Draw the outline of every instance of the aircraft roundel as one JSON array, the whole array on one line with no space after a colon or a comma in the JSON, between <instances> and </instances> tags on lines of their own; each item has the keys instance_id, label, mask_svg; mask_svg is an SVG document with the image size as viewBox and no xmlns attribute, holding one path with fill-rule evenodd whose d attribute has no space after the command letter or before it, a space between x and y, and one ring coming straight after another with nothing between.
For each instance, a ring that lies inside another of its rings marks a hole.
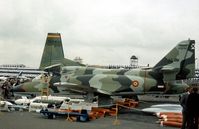
<instances>
[{"instance_id":1,"label":"aircraft roundel","mask_svg":"<svg viewBox=\"0 0 199 129\"><path fill-rule=\"evenodd\" d=\"M138 87L139 83L137 80L133 80L135 81L132 81L132 86L134 87Z\"/></svg>"}]
</instances>

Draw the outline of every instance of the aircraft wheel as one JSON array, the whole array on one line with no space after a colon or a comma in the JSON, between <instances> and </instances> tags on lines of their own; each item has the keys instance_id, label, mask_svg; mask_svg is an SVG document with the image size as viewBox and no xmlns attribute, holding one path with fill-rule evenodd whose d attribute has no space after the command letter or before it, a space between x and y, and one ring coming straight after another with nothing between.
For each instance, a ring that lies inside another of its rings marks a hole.
<instances>
[{"instance_id":1,"label":"aircraft wheel","mask_svg":"<svg viewBox=\"0 0 199 129\"><path fill-rule=\"evenodd\" d=\"M53 114L48 114L48 119L55 119L57 117Z\"/></svg>"},{"instance_id":2,"label":"aircraft wheel","mask_svg":"<svg viewBox=\"0 0 199 129\"><path fill-rule=\"evenodd\" d=\"M135 96L132 96L132 100L133 99L138 102L139 100L139 99L137 95L133 95Z\"/></svg>"},{"instance_id":3,"label":"aircraft wheel","mask_svg":"<svg viewBox=\"0 0 199 129\"><path fill-rule=\"evenodd\" d=\"M139 100L138 95L132 95L128 96L122 96L122 98L127 98L132 99L138 102Z\"/></svg>"}]
</instances>

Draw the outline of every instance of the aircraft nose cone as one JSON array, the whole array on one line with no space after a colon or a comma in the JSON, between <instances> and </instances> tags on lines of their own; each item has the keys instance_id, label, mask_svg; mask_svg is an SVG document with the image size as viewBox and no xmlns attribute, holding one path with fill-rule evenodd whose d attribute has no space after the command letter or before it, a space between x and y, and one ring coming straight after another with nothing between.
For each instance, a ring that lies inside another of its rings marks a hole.
<instances>
[{"instance_id":1,"label":"aircraft nose cone","mask_svg":"<svg viewBox=\"0 0 199 129\"><path fill-rule=\"evenodd\" d=\"M19 86L15 86L12 88L12 92L25 92L25 89L23 89L23 85L17 85Z\"/></svg>"}]
</instances>

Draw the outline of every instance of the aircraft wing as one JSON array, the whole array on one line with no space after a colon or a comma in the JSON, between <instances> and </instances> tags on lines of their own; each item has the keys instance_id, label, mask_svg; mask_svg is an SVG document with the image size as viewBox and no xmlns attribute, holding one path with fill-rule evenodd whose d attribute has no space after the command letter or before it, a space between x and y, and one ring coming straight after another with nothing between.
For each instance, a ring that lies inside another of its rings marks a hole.
<instances>
[{"instance_id":1,"label":"aircraft wing","mask_svg":"<svg viewBox=\"0 0 199 129\"><path fill-rule=\"evenodd\" d=\"M73 86L78 85L74 83L64 82L58 82L53 84L56 86Z\"/></svg>"},{"instance_id":2,"label":"aircraft wing","mask_svg":"<svg viewBox=\"0 0 199 129\"><path fill-rule=\"evenodd\" d=\"M171 66L163 66L163 69L162 67L161 71L170 72L175 71L177 69L175 67Z\"/></svg>"},{"instance_id":3,"label":"aircraft wing","mask_svg":"<svg viewBox=\"0 0 199 129\"><path fill-rule=\"evenodd\" d=\"M65 91L73 92L82 94L86 94L87 91L90 91L90 87L86 87L88 88L75 84L76 83L62 82L56 82L58 83L54 83L54 87L55 85L58 89L58 90L62 92Z\"/></svg>"},{"instance_id":4,"label":"aircraft wing","mask_svg":"<svg viewBox=\"0 0 199 129\"><path fill-rule=\"evenodd\" d=\"M60 72L61 68L61 64L53 64L55 65L51 65L49 66L44 68L44 71L56 73L55 72L57 73L57 71Z\"/></svg>"}]
</instances>

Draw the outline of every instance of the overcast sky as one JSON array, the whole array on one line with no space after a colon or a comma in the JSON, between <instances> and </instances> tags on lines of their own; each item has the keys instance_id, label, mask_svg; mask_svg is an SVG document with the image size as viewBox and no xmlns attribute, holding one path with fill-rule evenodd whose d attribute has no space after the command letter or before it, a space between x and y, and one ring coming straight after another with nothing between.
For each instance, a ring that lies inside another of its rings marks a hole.
<instances>
[{"instance_id":1,"label":"overcast sky","mask_svg":"<svg viewBox=\"0 0 199 129\"><path fill-rule=\"evenodd\" d=\"M139 64L153 66L175 46L178 42L189 39L188 38L196 40L196 56L198 59L199 51L199 0L0 0L0 56L1 54L0 64L24 64L30 67L39 67L40 62L46 39L48 32L57 32L61 33L65 56L70 59L80 56L85 64L96 64L105 65L114 64L129 65L129 60L132 55L136 55L139 59Z\"/></svg>"}]
</instances>

